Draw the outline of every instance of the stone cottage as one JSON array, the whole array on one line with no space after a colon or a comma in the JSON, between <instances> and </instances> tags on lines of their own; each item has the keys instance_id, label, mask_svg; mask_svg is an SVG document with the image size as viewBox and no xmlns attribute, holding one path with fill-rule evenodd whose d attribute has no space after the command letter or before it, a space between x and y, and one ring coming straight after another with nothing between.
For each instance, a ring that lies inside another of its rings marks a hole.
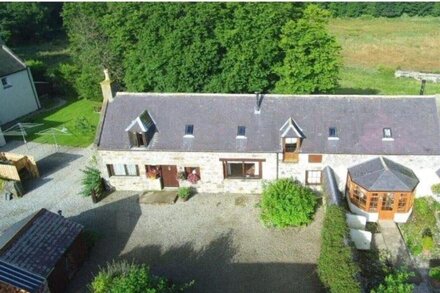
<instances>
[{"instance_id":1,"label":"stone cottage","mask_svg":"<svg viewBox=\"0 0 440 293\"><path fill-rule=\"evenodd\" d=\"M340 190L345 190L349 167L383 156L410 169L420 181L414 194L421 195L431 194L430 186L440 181L435 171L440 167L440 137L437 101L435 97L405 96L362 96L239 94L147 93L114 92L108 74L101 84L104 95L102 115L96 142L104 175L116 189L131 190L154 190L191 184L201 192L228 193L260 193L263 181L286 177L293 177L307 185L321 185L321 170L329 165L335 172Z\"/></svg>"}]
</instances>

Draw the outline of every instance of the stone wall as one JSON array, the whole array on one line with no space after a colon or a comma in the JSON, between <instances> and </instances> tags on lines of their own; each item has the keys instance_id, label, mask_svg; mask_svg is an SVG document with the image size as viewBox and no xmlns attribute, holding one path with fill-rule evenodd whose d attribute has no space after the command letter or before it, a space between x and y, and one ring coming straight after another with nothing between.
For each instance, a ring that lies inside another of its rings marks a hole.
<instances>
[{"instance_id":1,"label":"stone wall","mask_svg":"<svg viewBox=\"0 0 440 293\"><path fill-rule=\"evenodd\" d=\"M151 179L146 178L146 172L145 165L176 165L179 171L183 171L185 167L200 167L201 178L196 187L199 192L210 192L215 193L219 192L242 193L260 193L263 180L272 180L276 179L277 162L276 158L276 154L264 153L249 153L245 154L241 153L181 152L119 151L106 151L100 150L100 163L103 174L109 179L110 183L118 189L125 190L156 190L158 185L152 186ZM262 179L224 179L223 166L220 159L235 159L261 159L265 160L262 164ZM106 164L119 164L137 164L139 167L140 176L113 176L109 178L107 173Z\"/></svg>"},{"instance_id":2,"label":"stone wall","mask_svg":"<svg viewBox=\"0 0 440 293\"><path fill-rule=\"evenodd\" d=\"M140 176L131 177L127 176L112 176L109 180L112 185L121 190L156 190L161 188L160 182L146 178L145 165L176 165L179 171L183 171L184 167L200 167L201 180L196 186L199 192L261 193L262 181L290 177L305 183L305 170L321 170L328 165L333 168L340 190L344 191L347 174L347 168L376 157L372 155L323 155L321 163L308 163L308 154L300 154L298 163L283 163L282 154L270 153L224 153L202 152L174 152L126 151L109 151L99 150L102 173L108 176L105 164L135 164L139 166ZM440 156L385 156L388 158L413 170L420 181L416 191L417 196L431 195L431 185L440 182L440 178L436 175L435 171L440 168ZM264 159L262 166L262 179L224 179L222 162L219 160L224 158L255 159Z\"/></svg>"}]
</instances>

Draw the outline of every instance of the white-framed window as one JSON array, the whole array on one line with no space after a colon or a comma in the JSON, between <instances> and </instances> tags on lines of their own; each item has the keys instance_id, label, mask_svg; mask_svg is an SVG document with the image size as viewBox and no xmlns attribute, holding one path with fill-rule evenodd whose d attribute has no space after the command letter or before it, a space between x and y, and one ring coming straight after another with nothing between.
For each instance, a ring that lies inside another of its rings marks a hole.
<instances>
[{"instance_id":1,"label":"white-framed window","mask_svg":"<svg viewBox=\"0 0 440 293\"><path fill-rule=\"evenodd\" d=\"M224 173L224 178L248 179L258 179L262 178L262 160L257 160L235 159L220 159L223 163Z\"/></svg>"},{"instance_id":2,"label":"white-framed window","mask_svg":"<svg viewBox=\"0 0 440 293\"><path fill-rule=\"evenodd\" d=\"M306 186L307 185L318 185L322 183L322 174L321 170L306 170L305 179Z\"/></svg>"},{"instance_id":3,"label":"white-framed window","mask_svg":"<svg viewBox=\"0 0 440 293\"><path fill-rule=\"evenodd\" d=\"M139 169L137 165L133 164L109 164L108 163L107 168L109 175L109 177L114 176L139 176Z\"/></svg>"},{"instance_id":4,"label":"white-framed window","mask_svg":"<svg viewBox=\"0 0 440 293\"><path fill-rule=\"evenodd\" d=\"M8 78L7 77L3 77L2 79L1 77L1 83L4 89L8 88L12 86L9 82Z\"/></svg>"}]
</instances>

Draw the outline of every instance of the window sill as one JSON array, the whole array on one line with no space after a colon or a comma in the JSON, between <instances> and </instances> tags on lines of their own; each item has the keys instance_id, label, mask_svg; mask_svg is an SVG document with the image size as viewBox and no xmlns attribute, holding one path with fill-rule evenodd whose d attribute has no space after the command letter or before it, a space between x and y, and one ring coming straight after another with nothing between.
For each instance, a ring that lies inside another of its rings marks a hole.
<instances>
[{"instance_id":1,"label":"window sill","mask_svg":"<svg viewBox=\"0 0 440 293\"><path fill-rule=\"evenodd\" d=\"M135 177L139 177L139 175L113 175L108 178L124 178L128 177L132 178Z\"/></svg>"},{"instance_id":2,"label":"window sill","mask_svg":"<svg viewBox=\"0 0 440 293\"><path fill-rule=\"evenodd\" d=\"M251 180L260 180L263 178L259 177L226 177L228 178L224 178L224 180L240 180L244 181Z\"/></svg>"},{"instance_id":3,"label":"window sill","mask_svg":"<svg viewBox=\"0 0 440 293\"><path fill-rule=\"evenodd\" d=\"M3 89L7 89L12 87L12 85L5 85L4 84Z\"/></svg>"}]
</instances>

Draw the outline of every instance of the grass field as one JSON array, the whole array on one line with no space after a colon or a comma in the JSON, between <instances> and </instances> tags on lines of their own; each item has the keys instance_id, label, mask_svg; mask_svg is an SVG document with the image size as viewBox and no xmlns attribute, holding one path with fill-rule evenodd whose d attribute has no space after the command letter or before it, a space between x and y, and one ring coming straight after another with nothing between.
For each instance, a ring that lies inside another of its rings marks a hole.
<instances>
[{"instance_id":1,"label":"grass field","mask_svg":"<svg viewBox=\"0 0 440 293\"><path fill-rule=\"evenodd\" d=\"M420 89L420 82L410 79L397 79L392 75L396 69L411 70L429 72L440 72L440 18L406 18L389 19L382 18L338 19L332 19L329 26L330 32L335 35L342 48L344 67L341 73L341 88L337 93L378 94L418 94ZM431 94L440 93L440 84L427 83L425 94Z\"/></svg>"}]
</instances>

